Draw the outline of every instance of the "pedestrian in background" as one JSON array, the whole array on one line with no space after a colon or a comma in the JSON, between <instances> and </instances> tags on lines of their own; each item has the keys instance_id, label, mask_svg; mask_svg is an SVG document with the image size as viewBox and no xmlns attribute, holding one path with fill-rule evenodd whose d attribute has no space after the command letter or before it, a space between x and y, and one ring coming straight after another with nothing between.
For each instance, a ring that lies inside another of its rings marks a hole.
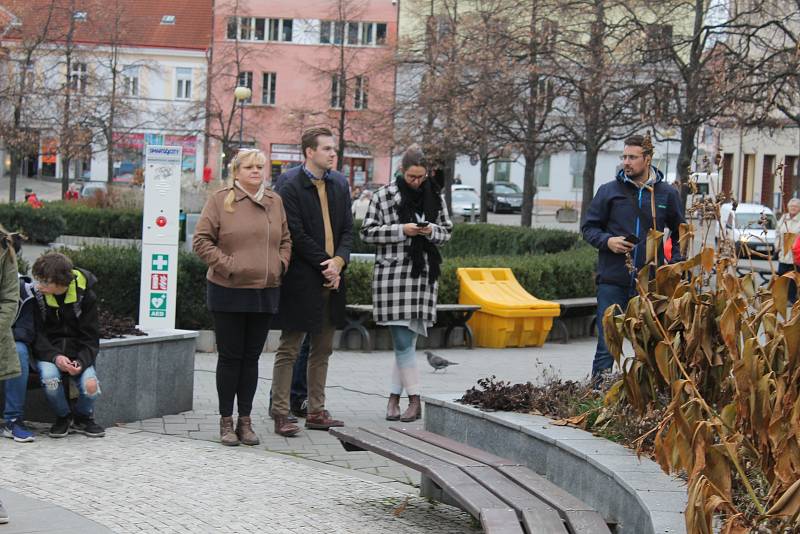
<instances>
[{"instance_id":1,"label":"pedestrian in background","mask_svg":"<svg viewBox=\"0 0 800 534\"><path fill-rule=\"evenodd\" d=\"M795 257L792 250L792 247L795 241L800 235L800 199L796 198L791 198L787 204L787 211L781 217L778 222L776 236L775 249L778 253L778 276L795 270ZM791 282L789 286L788 294L789 302L793 304L796 300L797 296L797 289L795 283ZM785 243L788 238L789 243Z\"/></svg>"},{"instance_id":2,"label":"pedestrian in background","mask_svg":"<svg viewBox=\"0 0 800 534\"><path fill-rule=\"evenodd\" d=\"M416 355L416 340L419 335L427 336L427 331L436 321L438 280L442 258L438 248L450 239L453 226L438 188L428 178L431 166L418 146L412 146L402 155L401 174L394 181L376 191L371 201L360 232L362 241L377 246L372 285L373 295L373 315L376 323L390 327L395 354L386 419L408 422L421 418L419 376ZM404 413L400 413L400 397L405 389L410 402Z\"/></svg>"},{"instance_id":3,"label":"pedestrian in background","mask_svg":"<svg viewBox=\"0 0 800 534\"><path fill-rule=\"evenodd\" d=\"M280 197L266 187L265 176L266 156L259 149L243 149L238 152L231 162L232 182L209 198L198 221L193 241L193 250L208 264L207 281L207 306L213 317L218 351L216 378L220 416L220 438L223 445L258 445L259 439L252 427L251 413L258 382L258 364L273 317L278 311L282 278L288 267L291 254L291 240L285 211ZM238 417L235 429L232 418L234 399L237 403Z\"/></svg>"}]
</instances>

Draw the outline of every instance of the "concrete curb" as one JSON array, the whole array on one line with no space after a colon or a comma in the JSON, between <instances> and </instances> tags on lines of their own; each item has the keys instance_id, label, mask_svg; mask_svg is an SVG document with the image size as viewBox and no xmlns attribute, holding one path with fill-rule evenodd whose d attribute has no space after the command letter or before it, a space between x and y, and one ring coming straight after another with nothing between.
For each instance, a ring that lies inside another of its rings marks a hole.
<instances>
[{"instance_id":1,"label":"concrete curb","mask_svg":"<svg viewBox=\"0 0 800 534\"><path fill-rule=\"evenodd\" d=\"M454 402L451 395L423 395L425 429L524 464L596 509L607 519L617 523L616 534L686 534L684 511L688 501L684 482L665 474L655 462L641 458L625 447L576 428L553 425L551 418L508 412L487 412Z\"/></svg>"}]
</instances>

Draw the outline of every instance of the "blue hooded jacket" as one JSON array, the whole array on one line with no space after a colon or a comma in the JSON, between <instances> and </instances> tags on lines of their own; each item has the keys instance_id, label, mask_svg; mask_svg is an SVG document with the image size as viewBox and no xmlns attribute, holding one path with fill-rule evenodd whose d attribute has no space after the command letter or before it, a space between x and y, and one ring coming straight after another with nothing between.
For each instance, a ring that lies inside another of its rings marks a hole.
<instances>
[{"instance_id":1,"label":"blue hooded jacket","mask_svg":"<svg viewBox=\"0 0 800 534\"><path fill-rule=\"evenodd\" d=\"M633 288L636 274L630 273L625 264L625 255L612 252L607 245L608 239L617 236L625 237L632 234L638 236L639 242L631 253L637 271L644 266L646 258L646 245L647 233L651 226L651 193L646 187L640 188L620 170L617 174L615 180L605 183L599 188L590 205L581 224L581 231L584 239L599 250L596 280L597 284L610 284ZM656 215L655 228L660 231L669 228L672 239L672 262L681 260L678 241L679 235L679 225L684 222L683 212L680 194L676 188L664 182L664 176L659 170L653 167L656 178L653 187L655 193ZM659 247L659 264L663 264L663 249ZM634 203L642 210L635 208Z\"/></svg>"}]
</instances>

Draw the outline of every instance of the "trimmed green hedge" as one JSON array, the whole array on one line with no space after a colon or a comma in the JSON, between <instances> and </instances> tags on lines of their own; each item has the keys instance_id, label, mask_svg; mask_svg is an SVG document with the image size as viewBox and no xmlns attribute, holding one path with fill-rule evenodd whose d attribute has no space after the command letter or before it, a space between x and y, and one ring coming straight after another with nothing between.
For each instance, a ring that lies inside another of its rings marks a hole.
<instances>
[{"instance_id":1,"label":"trimmed green hedge","mask_svg":"<svg viewBox=\"0 0 800 534\"><path fill-rule=\"evenodd\" d=\"M61 214L46 207L35 209L25 203L2 203L0 207L0 222L8 231L15 231L25 234L31 242L48 244L64 233L66 222Z\"/></svg>"},{"instance_id":2,"label":"trimmed green hedge","mask_svg":"<svg viewBox=\"0 0 800 534\"><path fill-rule=\"evenodd\" d=\"M60 251L70 257L75 265L90 271L99 279L95 288L100 305L104 308L123 317L138 318L138 310L140 289L139 284L141 263L140 250L135 247L89 246L79 250L61 249ZM176 328L193 329L210 329L212 325L211 317L206 307L206 286L205 277L207 266L193 253L183 252L179 253L176 322Z\"/></svg>"},{"instance_id":3,"label":"trimmed green hedge","mask_svg":"<svg viewBox=\"0 0 800 534\"><path fill-rule=\"evenodd\" d=\"M442 274L439 282L439 303L458 303L459 284L455 270L460 267L510 267L519 282L529 293L540 299L558 299L591 296L595 295L594 275L597 259L597 251L589 247L580 247L575 249L557 253L532 256L496 256L445 258L442 265ZM348 267L348 303L372 304L371 281L373 264L368 262L353 262Z\"/></svg>"},{"instance_id":4,"label":"trimmed green hedge","mask_svg":"<svg viewBox=\"0 0 800 534\"><path fill-rule=\"evenodd\" d=\"M33 242L47 244L54 241L63 234L96 237L129 238L140 239L142 228L142 211L133 209L113 209L95 208L73 202L54 201L56 202L46 202L42 208L34 209L26 203L10 203L0 204L0 223L9 230L24 233Z\"/></svg>"},{"instance_id":5,"label":"trimmed green hedge","mask_svg":"<svg viewBox=\"0 0 800 534\"><path fill-rule=\"evenodd\" d=\"M589 247L580 247L559 253L531 256L505 256L446 258L442 266L439 294L439 303L458 303L458 284L456 273L457 267L510 267L521 284L528 292L541 299L553 299L590 296L595 295L594 276L597 252ZM138 318L140 251L134 247L89 246L79 250L62 249L76 265L94 273L99 279L96 289L101 306L123 317ZM206 308L206 265L193 253L181 252L179 258L177 327L188 329L212 329L212 319ZM373 264L369 262L352 262L347 269L348 304L371 304L371 285Z\"/></svg>"},{"instance_id":6,"label":"trimmed green hedge","mask_svg":"<svg viewBox=\"0 0 800 534\"><path fill-rule=\"evenodd\" d=\"M70 235L118 238L141 239L143 213L140 209L97 208L74 202L55 201L46 203L42 209L60 215L64 220L66 224L63 234Z\"/></svg>"},{"instance_id":7,"label":"trimmed green hedge","mask_svg":"<svg viewBox=\"0 0 800 534\"><path fill-rule=\"evenodd\" d=\"M515 256L520 255L553 253L571 249L578 244L580 237L578 233L563 230L542 228L528 228L488 224L455 224L451 240L442 247L442 256L454 258L468 256ZM353 252L362 253L375 253L375 247L361 242L359 233L363 221L357 219L354 223L354 241Z\"/></svg>"}]
</instances>

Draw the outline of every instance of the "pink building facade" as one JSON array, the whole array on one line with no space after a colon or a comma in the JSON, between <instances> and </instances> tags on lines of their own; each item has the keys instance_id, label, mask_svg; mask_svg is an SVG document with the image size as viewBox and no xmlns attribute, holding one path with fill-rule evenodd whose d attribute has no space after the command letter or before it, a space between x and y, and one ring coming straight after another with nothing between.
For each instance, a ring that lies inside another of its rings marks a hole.
<instances>
[{"instance_id":1,"label":"pink building facade","mask_svg":"<svg viewBox=\"0 0 800 534\"><path fill-rule=\"evenodd\" d=\"M391 116L395 95L395 71L393 63L397 31L397 6L389 0L217 0L215 8L208 96L209 166L215 178L222 177L227 157L238 148L241 120L243 116L242 145L262 149L268 156L273 177L302 162L300 135L304 129L313 126L329 126L337 137L343 132L346 143L342 170L353 185L387 182L390 176L393 125ZM242 109L235 101L234 88L247 85L253 93Z\"/></svg>"}]
</instances>

